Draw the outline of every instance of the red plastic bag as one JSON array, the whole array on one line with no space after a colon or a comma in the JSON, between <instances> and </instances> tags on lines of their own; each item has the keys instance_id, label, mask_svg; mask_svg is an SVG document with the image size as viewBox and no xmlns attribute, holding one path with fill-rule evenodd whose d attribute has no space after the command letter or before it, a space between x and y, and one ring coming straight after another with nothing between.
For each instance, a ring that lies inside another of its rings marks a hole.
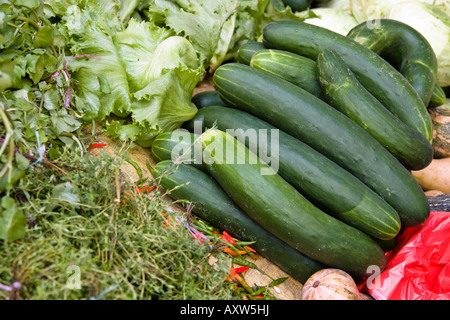
<instances>
[{"instance_id":1,"label":"red plastic bag","mask_svg":"<svg viewBox=\"0 0 450 320\"><path fill-rule=\"evenodd\" d=\"M363 289L375 299L380 300L450 300L450 212L431 212L430 216L424 224L413 228L407 228L398 238L398 243L395 249L386 254L388 262L384 271L376 277L366 279Z\"/></svg>"}]
</instances>

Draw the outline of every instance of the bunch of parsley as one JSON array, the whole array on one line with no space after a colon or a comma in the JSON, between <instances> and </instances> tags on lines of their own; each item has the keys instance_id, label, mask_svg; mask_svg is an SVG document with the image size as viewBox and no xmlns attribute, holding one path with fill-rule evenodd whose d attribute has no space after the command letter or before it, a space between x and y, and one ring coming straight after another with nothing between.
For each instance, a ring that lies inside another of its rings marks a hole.
<instances>
[{"instance_id":1,"label":"bunch of parsley","mask_svg":"<svg viewBox=\"0 0 450 320\"><path fill-rule=\"evenodd\" d=\"M61 147L75 149L84 148L77 135L82 125L80 117L72 108L66 107L69 96L67 74L58 70L63 70L66 62L65 49L66 44L65 37L58 32L53 23L47 16L42 1L30 0L26 1L2 2L0 6L0 114L2 126L0 126L0 197L0 239L13 240L23 237L25 232L24 217L16 200L10 194L16 182L25 175L29 166L41 161L45 158L57 158L61 151Z\"/></svg>"}]
</instances>

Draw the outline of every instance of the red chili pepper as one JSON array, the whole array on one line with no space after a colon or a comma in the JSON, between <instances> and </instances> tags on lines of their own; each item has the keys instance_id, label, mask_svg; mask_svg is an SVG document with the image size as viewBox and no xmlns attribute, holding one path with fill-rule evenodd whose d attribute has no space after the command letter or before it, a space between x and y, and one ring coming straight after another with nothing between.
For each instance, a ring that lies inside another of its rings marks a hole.
<instances>
[{"instance_id":1,"label":"red chili pepper","mask_svg":"<svg viewBox=\"0 0 450 320\"><path fill-rule=\"evenodd\" d=\"M166 218L166 219L164 223L164 228L168 227L170 224L170 217Z\"/></svg>"},{"instance_id":2,"label":"red chili pepper","mask_svg":"<svg viewBox=\"0 0 450 320\"><path fill-rule=\"evenodd\" d=\"M89 150L93 150L91 149L102 147L107 146L107 144L101 143L95 143L91 145L86 149Z\"/></svg>"},{"instance_id":3,"label":"red chili pepper","mask_svg":"<svg viewBox=\"0 0 450 320\"><path fill-rule=\"evenodd\" d=\"M191 233L191 234L195 239L199 239L199 240L202 244L204 241L204 239L200 236L194 233Z\"/></svg>"},{"instance_id":4,"label":"red chili pepper","mask_svg":"<svg viewBox=\"0 0 450 320\"><path fill-rule=\"evenodd\" d=\"M223 233L221 237L221 239L222 239L227 242L231 244L235 245L236 243L232 237L225 231L223 231Z\"/></svg>"},{"instance_id":5,"label":"red chili pepper","mask_svg":"<svg viewBox=\"0 0 450 320\"><path fill-rule=\"evenodd\" d=\"M135 192L139 193L143 191L149 192L155 189L156 187L157 186L147 187L149 186L145 186L141 188L135 187Z\"/></svg>"},{"instance_id":6,"label":"red chili pepper","mask_svg":"<svg viewBox=\"0 0 450 320\"><path fill-rule=\"evenodd\" d=\"M237 273L242 273L248 270L250 268L246 266L242 267L234 268L234 271Z\"/></svg>"},{"instance_id":7,"label":"red chili pepper","mask_svg":"<svg viewBox=\"0 0 450 320\"><path fill-rule=\"evenodd\" d=\"M252 248L248 246L245 246L247 250L249 250L251 252L256 253L256 251Z\"/></svg>"}]
</instances>

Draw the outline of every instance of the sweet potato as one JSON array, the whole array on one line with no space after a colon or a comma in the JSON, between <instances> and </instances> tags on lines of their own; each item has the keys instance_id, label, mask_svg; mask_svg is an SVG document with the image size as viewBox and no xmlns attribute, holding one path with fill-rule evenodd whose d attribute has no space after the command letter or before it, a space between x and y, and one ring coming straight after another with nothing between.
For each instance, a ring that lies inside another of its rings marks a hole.
<instances>
[{"instance_id":1,"label":"sweet potato","mask_svg":"<svg viewBox=\"0 0 450 320\"><path fill-rule=\"evenodd\" d=\"M444 158L440 159L433 159L431 163L424 169L417 171L412 171L413 175L418 182L425 191L433 190L437 190L447 194L450 193L450 158Z\"/></svg>"}]
</instances>

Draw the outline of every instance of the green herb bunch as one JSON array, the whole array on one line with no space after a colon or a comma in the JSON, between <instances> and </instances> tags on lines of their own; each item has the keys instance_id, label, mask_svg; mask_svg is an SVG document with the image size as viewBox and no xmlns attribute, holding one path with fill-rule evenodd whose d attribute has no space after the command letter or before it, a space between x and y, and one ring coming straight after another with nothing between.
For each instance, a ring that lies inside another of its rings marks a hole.
<instances>
[{"instance_id":1,"label":"green herb bunch","mask_svg":"<svg viewBox=\"0 0 450 320\"><path fill-rule=\"evenodd\" d=\"M22 239L14 242L0 241L0 282L5 284L20 283L20 291L0 291L0 298L49 299L233 299L233 293L224 282L229 270L230 259L223 257L213 265L207 262L211 251L210 247L193 239L186 228L176 222L178 213L167 211L168 204L155 189L152 193L135 192L136 186L121 173L120 165L124 160L111 157L102 152L99 157L82 156L66 151L50 165L36 165L27 173L28 179L22 179L11 195L17 200L15 209L22 213L27 223L26 233ZM79 270L79 289L71 287L73 276L72 270ZM167 217L172 222L166 225Z\"/></svg>"}]
</instances>

